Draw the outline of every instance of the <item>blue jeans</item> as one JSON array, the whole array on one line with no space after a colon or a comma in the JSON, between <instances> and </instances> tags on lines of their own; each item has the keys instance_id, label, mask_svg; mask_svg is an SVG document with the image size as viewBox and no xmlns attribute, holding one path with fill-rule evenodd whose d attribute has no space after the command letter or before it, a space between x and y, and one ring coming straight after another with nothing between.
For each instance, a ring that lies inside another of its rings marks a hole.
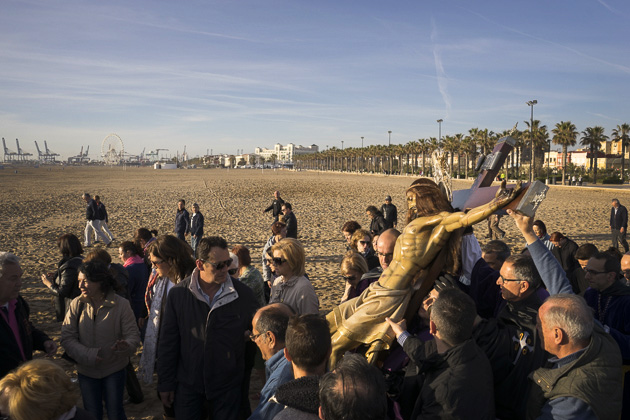
<instances>
[{"instance_id":1,"label":"blue jeans","mask_svg":"<svg viewBox=\"0 0 630 420\"><path fill-rule=\"evenodd\" d=\"M190 238L191 244L191 246L194 252L196 257L196 252L197 246L201 238L196 238L191 235L191 240Z\"/></svg>"},{"instance_id":2,"label":"blue jeans","mask_svg":"<svg viewBox=\"0 0 630 420\"><path fill-rule=\"evenodd\" d=\"M126 379L126 371L124 369L99 379L86 376L79 373L78 377L84 408L99 420L103 419L103 399L105 402L107 414L109 420L125 420L127 419L123 406L123 395Z\"/></svg>"}]
</instances>

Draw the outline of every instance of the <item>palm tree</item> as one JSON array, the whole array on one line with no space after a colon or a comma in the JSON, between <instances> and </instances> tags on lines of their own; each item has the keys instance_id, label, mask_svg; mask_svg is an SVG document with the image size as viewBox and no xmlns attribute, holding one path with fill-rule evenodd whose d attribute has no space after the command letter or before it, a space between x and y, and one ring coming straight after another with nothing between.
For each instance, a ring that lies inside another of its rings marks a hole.
<instances>
[{"instance_id":1,"label":"palm tree","mask_svg":"<svg viewBox=\"0 0 630 420\"><path fill-rule=\"evenodd\" d=\"M621 158L621 174L622 182L625 181L625 154L626 146L630 146L630 124L624 123L619 125L614 129L612 131L612 140L621 142L621 151L622 149Z\"/></svg>"},{"instance_id":2,"label":"palm tree","mask_svg":"<svg viewBox=\"0 0 630 420\"><path fill-rule=\"evenodd\" d=\"M525 140L530 142L531 148L531 166L532 180L536 178L535 155L536 151L542 149L546 146L546 142L548 138L547 126L541 125L539 120L533 120L533 124L530 123L530 121L524 121L528 128L528 130L522 132Z\"/></svg>"},{"instance_id":3,"label":"palm tree","mask_svg":"<svg viewBox=\"0 0 630 420\"><path fill-rule=\"evenodd\" d=\"M575 146L579 133L574 124L569 121L562 121L558 123L552 131L554 135L553 140L554 144L561 145L562 147L562 184L565 185L565 176L567 161L567 151L569 146Z\"/></svg>"},{"instance_id":4,"label":"palm tree","mask_svg":"<svg viewBox=\"0 0 630 420\"><path fill-rule=\"evenodd\" d=\"M604 128L600 126L596 126L592 127L588 127L582 132L583 136L581 141L581 145L589 147L591 152L590 165L594 178L593 183L596 184L597 180L597 158L595 154L600 150L601 142L608 140L608 137L604 135ZM593 165L593 160L595 157L595 165Z\"/></svg>"}]
</instances>

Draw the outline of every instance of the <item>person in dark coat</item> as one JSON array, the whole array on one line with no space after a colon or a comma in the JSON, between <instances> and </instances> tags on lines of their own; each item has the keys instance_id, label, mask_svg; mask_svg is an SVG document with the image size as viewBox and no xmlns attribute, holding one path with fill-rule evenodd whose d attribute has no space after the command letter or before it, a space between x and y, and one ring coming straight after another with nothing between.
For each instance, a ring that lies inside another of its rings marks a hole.
<instances>
[{"instance_id":1,"label":"person in dark coat","mask_svg":"<svg viewBox=\"0 0 630 420\"><path fill-rule=\"evenodd\" d=\"M19 294L22 283L22 271L18 257L12 253L0 252L0 344L0 379L24 362L32 359L33 350L44 350L50 357L57 352L57 344L49 338L47 334L35 327L29 320L30 309L27 303Z\"/></svg>"},{"instance_id":2,"label":"person in dark coat","mask_svg":"<svg viewBox=\"0 0 630 420\"><path fill-rule=\"evenodd\" d=\"M441 291L430 307L429 329L435 340L426 343L437 351L429 355L424 343L417 337L411 336L405 329L405 322L396 323L387 317L389 323L406 353L417 365L417 380L420 392L416 400L411 419L434 418L456 418L495 419L493 375L489 360L472 338L473 326L477 314L474 301L461 290L451 287Z\"/></svg>"},{"instance_id":3,"label":"person in dark coat","mask_svg":"<svg viewBox=\"0 0 630 420\"><path fill-rule=\"evenodd\" d=\"M283 203L284 205L284 201L280 196L280 195L279 191L274 191L274 199L269 207L268 207L262 212L265 213L271 211L274 218L274 222L277 222L279 218L280 214L282 214L281 210Z\"/></svg>"},{"instance_id":4,"label":"person in dark coat","mask_svg":"<svg viewBox=\"0 0 630 420\"><path fill-rule=\"evenodd\" d=\"M67 306L72 299L80 295L80 291L78 285L78 269L83 261L83 249L79 239L73 234L64 234L58 239L57 244L63 258L58 262L58 268L56 273L50 273L42 274L41 278L42 282L50 291L55 296L54 301L56 320L60 322L64 320L66 312Z\"/></svg>"},{"instance_id":5,"label":"person in dark coat","mask_svg":"<svg viewBox=\"0 0 630 420\"><path fill-rule=\"evenodd\" d=\"M196 267L191 276L182 281L172 288L167 298L159 335L157 355L158 389L163 405L175 407L175 417L179 419L200 419L209 405L212 418L230 420L240 419L241 391L245 365L245 333L252 330L252 319L258 304L251 289L228 275L228 271L231 261L226 241L219 237L204 237L198 245Z\"/></svg>"},{"instance_id":6,"label":"person in dark coat","mask_svg":"<svg viewBox=\"0 0 630 420\"><path fill-rule=\"evenodd\" d=\"M185 200L182 199L178 201L178 209L176 215L174 232L175 232L177 237L185 242L185 235L189 234L190 228L190 219L188 211L185 208Z\"/></svg>"},{"instance_id":7,"label":"person in dark coat","mask_svg":"<svg viewBox=\"0 0 630 420\"><path fill-rule=\"evenodd\" d=\"M204 230L204 218L203 214L199 210L199 205L195 202L192 207L193 213L190 220L191 247L195 253L197 245L203 236Z\"/></svg>"},{"instance_id":8,"label":"person in dark coat","mask_svg":"<svg viewBox=\"0 0 630 420\"><path fill-rule=\"evenodd\" d=\"M384 204L381 207L381 211L388 225L388 228L397 228L397 222L398 218L397 211L397 207L392 204L392 199L390 195L386 196Z\"/></svg>"},{"instance_id":9,"label":"person in dark coat","mask_svg":"<svg viewBox=\"0 0 630 420\"><path fill-rule=\"evenodd\" d=\"M579 265L575 256L576 253L579 247L575 242L566 237L561 232L553 232L550 237L550 241L554 244L554 248L551 250L553 254L560 263L562 267L565 271L568 277L572 276L575 268Z\"/></svg>"},{"instance_id":10,"label":"person in dark coat","mask_svg":"<svg viewBox=\"0 0 630 420\"><path fill-rule=\"evenodd\" d=\"M620 242L626 253L629 251L629 246L626 237L628 218L628 213L626 207L620 204L618 199L612 199L612 205L610 217L610 226L612 237L612 246L616 248L618 247L618 242Z\"/></svg>"},{"instance_id":11,"label":"person in dark coat","mask_svg":"<svg viewBox=\"0 0 630 420\"><path fill-rule=\"evenodd\" d=\"M372 235L379 235L383 232L388 229L387 224L384 218L382 213L374 206L368 206L366 209L367 217L371 220L370 225L370 231Z\"/></svg>"},{"instance_id":12,"label":"person in dark coat","mask_svg":"<svg viewBox=\"0 0 630 420\"><path fill-rule=\"evenodd\" d=\"M297 239L298 226L297 225L297 219L295 215L292 210L292 205L288 202L284 202L281 209L284 216L284 220L283 221L286 225L287 233L286 238L292 238Z\"/></svg>"}]
</instances>

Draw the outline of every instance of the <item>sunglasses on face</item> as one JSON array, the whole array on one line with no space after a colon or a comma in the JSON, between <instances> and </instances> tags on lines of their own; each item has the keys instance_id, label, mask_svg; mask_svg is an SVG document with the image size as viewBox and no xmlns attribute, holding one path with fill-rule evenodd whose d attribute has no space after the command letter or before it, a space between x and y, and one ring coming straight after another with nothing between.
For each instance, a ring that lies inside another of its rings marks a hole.
<instances>
[{"instance_id":1,"label":"sunglasses on face","mask_svg":"<svg viewBox=\"0 0 630 420\"><path fill-rule=\"evenodd\" d=\"M359 241L360 244L365 245L371 245L371 242L369 241L364 241L363 240Z\"/></svg>"},{"instance_id":2,"label":"sunglasses on face","mask_svg":"<svg viewBox=\"0 0 630 420\"><path fill-rule=\"evenodd\" d=\"M237 273L238 269L234 268L236 269L229 269L228 272L230 275L235 275Z\"/></svg>"},{"instance_id":3,"label":"sunglasses on face","mask_svg":"<svg viewBox=\"0 0 630 420\"><path fill-rule=\"evenodd\" d=\"M356 276L343 276L344 280L350 282L354 281L356 280Z\"/></svg>"},{"instance_id":4,"label":"sunglasses on face","mask_svg":"<svg viewBox=\"0 0 630 420\"><path fill-rule=\"evenodd\" d=\"M271 259L268 259L268 262L277 266L281 265L287 261L286 259L279 258L275 258L275 257Z\"/></svg>"},{"instance_id":5,"label":"sunglasses on face","mask_svg":"<svg viewBox=\"0 0 630 420\"><path fill-rule=\"evenodd\" d=\"M233 261L230 257L230 259L220 262L212 262L203 260L199 260L210 265L216 270L221 270L225 268L225 267L229 267L232 263Z\"/></svg>"}]
</instances>

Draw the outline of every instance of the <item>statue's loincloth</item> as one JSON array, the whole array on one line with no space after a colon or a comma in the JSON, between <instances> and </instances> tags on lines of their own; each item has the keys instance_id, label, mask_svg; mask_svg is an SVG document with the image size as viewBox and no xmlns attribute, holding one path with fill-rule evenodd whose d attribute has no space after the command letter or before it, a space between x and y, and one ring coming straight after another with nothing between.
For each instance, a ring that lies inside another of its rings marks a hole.
<instances>
[{"instance_id":1,"label":"statue's loincloth","mask_svg":"<svg viewBox=\"0 0 630 420\"><path fill-rule=\"evenodd\" d=\"M335 330L344 336L356 342L369 344L381 339L386 345L387 349L396 337L391 334L389 325L385 321L386 316L399 321L403 318L412 293L411 287L406 289L391 289L383 287L377 282L372 283L360 296L343 303L336 307L327 317L333 331Z\"/></svg>"}]
</instances>

